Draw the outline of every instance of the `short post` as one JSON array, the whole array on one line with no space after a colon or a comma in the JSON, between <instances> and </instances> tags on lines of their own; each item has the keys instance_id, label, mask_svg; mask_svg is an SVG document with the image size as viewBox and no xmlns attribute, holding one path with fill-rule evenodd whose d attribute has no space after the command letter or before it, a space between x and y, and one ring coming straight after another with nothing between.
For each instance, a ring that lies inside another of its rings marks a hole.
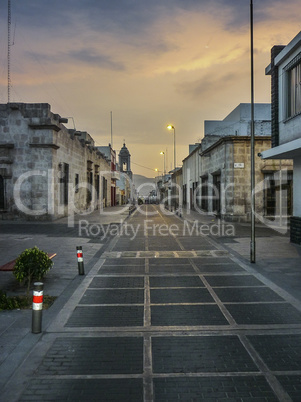
<instances>
[{"instance_id":1,"label":"short post","mask_svg":"<svg viewBox=\"0 0 301 402\"><path fill-rule=\"evenodd\" d=\"M83 255L82 246L77 246L77 253L78 265L78 269L79 275L83 275L85 274L84 270L84 266Z\"/></svg>"},{"instance_id":2,"label":"short post","mask_svg":"<svg viewBox=\"0 0 301 402\"><path fill-rule=\"evenodd\" d=\"M41 282L35 282L34 285L33 294L32 315L32 333L37 334L41 332L42 322L43 297L43 283Z\"/></svg>"}]
</instances>

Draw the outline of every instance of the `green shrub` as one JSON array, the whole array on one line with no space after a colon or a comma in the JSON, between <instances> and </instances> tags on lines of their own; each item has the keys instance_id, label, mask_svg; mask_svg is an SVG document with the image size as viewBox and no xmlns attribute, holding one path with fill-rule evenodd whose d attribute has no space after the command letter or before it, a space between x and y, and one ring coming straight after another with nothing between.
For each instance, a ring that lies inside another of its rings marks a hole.
<instances>
[{"instance_id":1,"label":"green shrub","mask_svg":"<svg viewBox=\"0 0 301 402\"><path fill-rule=\"evenodd\" d=\"M32 280L41 280L48 271L52 266L53 262L44 251L40 250L36 247L33 247L22 252L16 261L13 272L15 277L20 283L27 284L27 295L29 292Z\"/></svg>"},{"instance_id":2,"label":"green shrub","mask_svg":"<svg viewBox=\"0 0 301 402\"><path fill-rule=\"evenodd\" d=\"M0 291L0 311L4 310L25 309L30 309L32 306L32 299L27 296L23 295L15 296L7 296L5 292L4 291ZM57 297L46 295L44 295L43 300L43 309L47 309L52 305L56 298Z\"/></svg>"},{"instance_id":3,"label":"green shrub","mask_svg":"<svg viewBox=\"0 0 301 402\"><path fill-rule=\"evenodd\" d=\"M19 304L14 299L7 297L6 293L2 291L0 291L0 310L10 310L14 309L19 308Z\"/></svg>"}]
</instances>

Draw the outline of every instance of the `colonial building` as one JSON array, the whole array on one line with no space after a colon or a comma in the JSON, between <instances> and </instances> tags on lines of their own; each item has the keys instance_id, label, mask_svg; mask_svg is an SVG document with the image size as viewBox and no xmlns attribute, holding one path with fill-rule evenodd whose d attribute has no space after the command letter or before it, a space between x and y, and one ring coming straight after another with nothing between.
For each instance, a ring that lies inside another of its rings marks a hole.
<instances>
[{"instance_id":1,"label":"colonial building","mask_svg":"<svg viewBox=\"0 0 301 402\"><path fill-rule=\"evenodd\" d=\"M293 160L294 183L293 184L293 215L290 221L290 234L291 242L301 244L301 32L286 46L274 46L271 51L271 63L266 69L266 74L271 76L272 129L272 148L265 151L261 155L264 160L289 158Z\"/></svg>"},{"instance_id":2,"label":"colonial building","mask_svg":"<svg viewBox=\"0 0 301 402\"><path fill-rule=\"evenodd\" d=\"M171 203L172 209L177 211L178 214L181 214L181 208L183 205L183 172L182 167L174 170L172 174L171 187Z\"/></svg>"},{"instance_id":3,"label":"colonial building","mask_svg":"<svg viewBox=\"0 0 301 402\"><path fill-rule=\"evenodd\" d=\"M95 146L93 138L87 133L68 129L63 125L69 121L56 114L52 113L49 104L43 103L32 104L22 103L0 104L0 212L1 218L16 216L21 216L30 219L54 219L80 212L99 208L105 205L111 205L111 165Z\"/></svg>"},{"instance_id":4,"label":"colonial building","mask_svg":"<svg viewBox=\"0 0 301 402\"><path fill-rule=\"evenodd\" d=\"M109 146L97 146L97 148L106 158L110 165L111 175L111 206L116 206L118 201L118 199L119 191L117 187L116 182L120 177L119 173L117 169L118 165L116 161L116 151L112 149L111 144L107 145Z\"/></svg>"},{"instance_id":5,"label":"colonial building","mask_svg":"<svg viewBox=\"0 0 301 402\"><path fill-rule=\"evenodd\" d=\"M173 195L177 194L175 192L175 186L173 186L173 191L171 185L172 185L171 181L171 177L173 172L172 170L171 172L162 174L162 175L155 177L155 184L157 192L158 202L161 203L165 204L165 206L169 206L174 205L174 201L178 198Z\"/></svg>"},{"instance_id":6,"label":"colonial building","mask_svg":"<svg viewBox=\"0 0 301 402\"><path fill-rule=\"evenodd\" d=\"M195 209L201 212L212 213L228 221L249 221L251 216L250 177L250 104L240 104L223 121L205 121L205 134L201 143L191 146L189 155L183 161L182 173L183 187L183 205L188 208ZM279 211L279 205L288 205L277 202L279 183L280 171L285 170L287 178L291 180L291 162L286 160L278 161L263 161L256 156L255 161L256 203L255 201L257 218L275 220L276 216L282 215L286 216L290 214L290 201L287 210ZM255 104L255 154L259 154L270 147L271 136L270 104ZM290 184L288 183L286 189L290 200ZM173 182L179 182L179 178L173 177Z\"/></svg>"}]
</instances>

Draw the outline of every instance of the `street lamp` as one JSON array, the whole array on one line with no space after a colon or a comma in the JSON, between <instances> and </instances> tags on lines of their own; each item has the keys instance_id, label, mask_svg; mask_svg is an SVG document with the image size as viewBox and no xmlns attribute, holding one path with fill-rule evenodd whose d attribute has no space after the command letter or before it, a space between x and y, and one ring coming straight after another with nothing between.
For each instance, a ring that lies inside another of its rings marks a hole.
<instances>
[{"instance_id":1,"label":"street lamp","mask_svg":"<svg viewBox=\"0 0 301 402\"><path fill-rule=\"evenodd\" d=\"M250 47L251 57L251 145L250 143L251 153L250 157L251 159L251 231L250 254L250 262L255 264L256 258L256 252L255 229L255 135L254 112L254 50L253 27L253 0L250 0L250 37L251 43Z\"/></svg>"},{"instance_id":2,"label":"street lamp","mask_svg":"<svg viewBox=\"0 0 301 402\"><path fill-rule=\"evenodd\" d=\"M161 151L160 154L161 155L163 155L164 157L164 172L163 170L165 176L166 170L165 161L165 152Z\"/></svg>"},{"instance_id":3,"label":"street lamp","mask_svg":"<svg viewBox=\"0 0 301 402\"><path fill-rule=\"evenodd\" d=\"M175 127L173 125L169 125L168 124L167 129L175 131L174 132L174 170L176 167L176 140Z\"/></svg>"}]
</instances>

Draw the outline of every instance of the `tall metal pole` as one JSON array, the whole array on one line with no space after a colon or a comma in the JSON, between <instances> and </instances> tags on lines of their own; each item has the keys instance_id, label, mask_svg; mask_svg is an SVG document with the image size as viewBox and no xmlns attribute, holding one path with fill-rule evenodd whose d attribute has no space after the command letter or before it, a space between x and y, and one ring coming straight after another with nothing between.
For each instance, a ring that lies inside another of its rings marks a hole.
<instances>
[{"instance_id":1,"label":"tall metal pole","mask_svg":"<svg viewBox=\"0 0 301 402\"><path fill-rule=\"evenodd\" d=\"M10 60L11 36L11 2L12 1L8 0L8 41L7 64L7 85L8 103L10 103L10 91L11 87L10 68Z\"/></svg>"},{"instance_id":2,"label":"tall metal pole","mask_svg":"<svg viewBox=\"0 0 301 402\"><path fill-rule=\"evenodd\" d=\"M112 111L110 112L111 116L111 147L113 150L113 133L112 118Z\"/></svg>"},{"instance_id":3,"label":"tall metal pole","mask_svg":"<svg viewBox=\"0 0 301 402\"><path fill-rule=\"evenodd\" d=\"M164 167L163 174L165 175L166 170L165 157L165 153L166 152L162 151L159 153L164 156Z\"/></svg>"},{"instance_id":4,"label":"tall metal pole","mask_svg":"<svg viewBox=\"0 0 301 402\"><path fill-rule=\"evenodd\" d=\"M250 256L250 262L255 264L256 256L255 231L255 195L254 191L255 185L255 148L254 119L254 52L253 29L253 0L250 0L250 19L251 53L251 233Z\"/></svg>"},{"instance_id":5,"label":"tall metal pole","mask_svg":"<svg viewBox=\"0 0 301 402\"><path fill-rule=\"evenodd\" d=\"M174 138L174 170L176 167L176 136L175 127L172 125L170 124L166 127L170 130L173 130Z\"/></svg>"},{"instance_id":6,"label":"tall metal pole","mask_svg":"<svg viewBox=\"0 0 301 402\"><path fill-rule=\"evenodd\" d=\"M174 133L174 169L176 169L176 136L175 127L173 127Z\"/></svg>"}]
</instances>

